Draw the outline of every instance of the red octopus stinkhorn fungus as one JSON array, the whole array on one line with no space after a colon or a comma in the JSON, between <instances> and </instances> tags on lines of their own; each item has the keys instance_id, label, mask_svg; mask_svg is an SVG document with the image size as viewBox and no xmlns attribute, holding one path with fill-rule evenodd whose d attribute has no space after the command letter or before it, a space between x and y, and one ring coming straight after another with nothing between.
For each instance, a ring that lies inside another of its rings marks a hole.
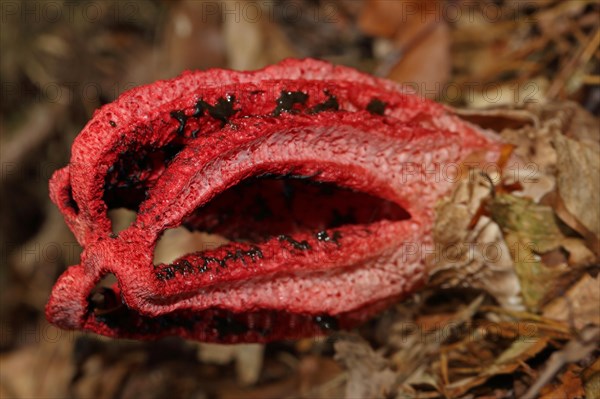
<instances>
[{"instance_id":1,"label":"red octopus stinkhorn fungus","mask_svg":"<svg viewBox=\"0 0 600 399\"><path fill-rule=\"evenodd\" d=\"M396 84L343 67L311 60L288 60L253 73L218 70L185 73L177 78L135 88L98 110L74 142L70 165L56 172L50 182L51 196L84 250L79 264L68 268L55 285L46 309L47 318L59 327L86 330L109 336L150 339L172 334L201 341L232 342L266 341L322 334L332 329L352 327L414 290L425 280L421 249L430 243L435 201L447 192L452 180L432 176L431 171L460 161L474 151L487 152L489 160L497 155L500 145L495 139L469 125L438 104L404 93ZM212 231L233 240L219 248L187 254L170 264L153 265L153 249L164 230L182 225L191 230ZM114 235L106 210L123 206L138 211L132 226ZM96 289L97 283L110 272L118 278L113 288Z\"/></svg>"}]
</instances>

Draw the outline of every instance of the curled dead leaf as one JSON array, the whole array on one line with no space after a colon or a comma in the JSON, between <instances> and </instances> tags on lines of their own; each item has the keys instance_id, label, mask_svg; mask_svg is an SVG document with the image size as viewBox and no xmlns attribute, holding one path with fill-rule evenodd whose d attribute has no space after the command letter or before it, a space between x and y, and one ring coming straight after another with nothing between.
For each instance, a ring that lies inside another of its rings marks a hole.
<instances>
[{"instance_id":1,"label":"curled dead leaf","mask_svg":"<svg viewBox=\"0 0 600 399\"><path fill-rule=\"evenodd\" d=\"M433 232L437 250L427 258L428 269L430 278L429 284L445 288L460 286L466 286L486 290L503 306L516 309L521 308L519 295L520 291L520 284L514 269L510 252L499 227L494 221L485 216L480 217L475 226L471 226L484 201L490 200L493 189L490 184L490 180L480 173L472 172L470 178L460 182L452 195L438 206L436 223Z\"/></svg>"}]
</instances>

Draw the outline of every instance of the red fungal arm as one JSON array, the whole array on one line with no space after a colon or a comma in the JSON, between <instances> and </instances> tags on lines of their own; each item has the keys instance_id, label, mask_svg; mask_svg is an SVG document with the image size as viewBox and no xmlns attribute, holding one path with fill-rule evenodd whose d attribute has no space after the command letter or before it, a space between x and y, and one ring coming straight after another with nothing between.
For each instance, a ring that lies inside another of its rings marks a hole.
<instances>
[{"instance_id":1,"label":"red fungal arm","mask_svg":"<svg viewBox=\"0 0 600 399\"><path fill-rule=\"evenodd\" d=\"M425 173L460 161L473 151L487 151L491 160L498 153L499 143L434 103L403 93L394 83L317 60L288 60L256 72L211 71L187 73L178 78L134 89L97 111L73 144L71 164L54 175L50 184L51 196L84 249L80 265L70 267L57 282L47 307L47 319L61 327L94 331L103 335L147 339L173 334L204 341L227 342L264 341L320 334L330 329L351 327L418 287L425 279L420 248L430 243L434 203L448 190L451 181ZM215 231L235 241L217 249L189 254L168 265L152 265L153 249L164 230L184 224L188 229ZM107 209L123 206L139 211L135 223L117 236L112 234ZM116 274L119 285L99 291L93 288L106 273Z\"/></svg>"}]
</instances>

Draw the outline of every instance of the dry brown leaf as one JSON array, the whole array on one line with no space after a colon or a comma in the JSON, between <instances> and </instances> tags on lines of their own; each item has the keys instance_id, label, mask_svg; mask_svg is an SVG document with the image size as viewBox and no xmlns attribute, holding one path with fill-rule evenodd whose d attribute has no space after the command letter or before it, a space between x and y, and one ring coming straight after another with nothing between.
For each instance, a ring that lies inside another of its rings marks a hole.
<instances>
[{"instance_id":1,"label":"dry brown leaf","mask_svg":"<svg viewBox=\"0 0 600 399\"><path fill-rule=\"evenodd\" d=\"M560 382L557 384L552 384L543 388L540 393L539 399L547 399L566 398L573 399L585 397L585 393L581 379L578 375L580 371L578 366L573 365L569 365L568 370L559 377Z\"/></svg>"},{"instance_id":2,"label":"dry brown leaf","mask_svg":"<svg viewBox=\"0 0 600 399\"><path fill-rule=\"evenodd\" d=\"M414 9L414 3L409 5L409 1L403 0L396 1L380 0L369 0L364 2L363 8L358 21L359 28L364 32L372 36L391 38L395 36L399 30L407 36L413 36L421 27L420 18L412 18L409 20L406 14L407 5Z\"/></svg>"},{"instance_id":3,"label":"dry brown leaf","mask_svg":"<svg viewBox=\"0 0 600 399\"><path fill-rule=\"evenodd\" d=\"M450 78L450 71L451 67L450 56L450 35L448 26L444 23L437 23L427 34L409 47L403 52L398 61L386 75L387 78L406 85L413 87L417 93L425 97L432 98L436 98Z\"/></svg>"},{"instance_id":4,"label":"dry brown leaf","mask_svg":"<svg viewBox=\"0 0 600 399\"><path fill-rule=\"evenodd\" d=\"M576 217L572 215L561 198L556 196L554 190L558 171L559 190L567 189L572 201L579 205L583 212L586 204L591 207L589 212L584 212L583 217L591 221L596 220L599 212L596 191L600 190L600 178L597 165L600 152L596 150L600 139L597 119L573 102L556 102L547 104L529 104L525 109L516 111L524 113L517 120L527 120L527 114L533 123L507 127L505 118L501 137L515 146L515 155L507 167L506 173L518 180L524 188L515 194L532 198L537 203L546 195L545 202L551 204L558 216L572 228L586 236L589 232ZM587 239L589 246L593 248L598 245L598 238ZM586 156L579 157L578 148L588 147ZM482 119L475 110L469 113L475 113L475 122ZM501 123L496 123L495 129L502 127ZM561 143L571 145L557 145L557 140ZM582 167L586 170L579 176Z\"/></svg>"},{"instance_id":5,"label":"dry brown leaf","mask_svg":"<svg viewBox=\"0 0 600 399\"><path fill-rule=\"evenodd\" d=\"M514 146L513 153L503 171L503 179L508 184L518 182L521 187L513 193L526 197L531 198L538 203L543 197L555 189L555 181L556 153L551 141L552 133L556 127L550 127L547 121L542 119L538 109L514 109L506 107L495 109L455 109L455 113L467 120L485 129L492 129L500 134L503 139Z\"/></svg>"},{"instance_id":6,"label":"dry brown leaf","mask_svg":"<svg viewBox=\"0 0 600 399\"><path fill-rule=\"evenodd\" d=\"M366 2L359 19L359 28L369 35L386 39L391 46L385 46L386 52L378 55L383 59L378 70L379 74L397 82L409 85L418 93L424 96L432 98L436 98L450 77L451 66L450 49L450 30L442 15L443 9L436 1L427 0L418 2L407 0L388 1L384 0L371 0Z\"/></svg>"},{"instance_id":7,"label":"dry brown leaf","mask_svg":"<svg viewBox=\"0 0 600 399\"><path fill-rule=\"evenodd\" d=\"M600 146L597 141L588 140L582 141L577 141L555 131L553 139L557 150L558 186L559 194L567 210L600 240Z\"/></svg>"},{"instance_id":8,"label":"dry brown leaf","mask_svg":"<svg viewBox=\"0 0 600 399\"><path fill-rule=\"evenodd\" d=\"M581 234L585 241L587 247L600 257L600 240L581 223L566 207L562 199L558 194L557 190L544 197L543 202L552 206L556 214L561 221L575 232Z\"/></svg>"},{"instance_id":9,"label":"dry brown leaf","mask_svg":"<svg viewBox=\"0 0 600 399\"><path fill-rule=\"evenodd\" d=\"M549 126L548 120L542 120L536 112L524 111L529 114L534 123L517 128L510 127L502 129L501 134L502 138L515 146L514 154L520 159L522 159L525 165L530 164L535 167L534 170L549 174L553 172L556 164L556 155L554 147L552 145L552 132L557 128Z\"/></svg>"},{"instance_id":10,"label":"dry brown leaf","mask_svg":"<svg viewBox=\"0 0 600 399\"><path fill-rule=\"evenodd\" d=\"M483 215L474 227L469 226L480 208L483 201L490 198L492 189L487 178L476 171L472 171L471 177L460 182L452 195L438 206L436 222L434 228L434 238L436 245L436 253L427 258L430 279L429 284L443 287L466 286L485 290L495 297L502 306L517 309L521 308L519 295L520 285L513 266L513 261L498 224Z\"/></svg>"},{"instance_id":11,"label":"dry brown leaf","mask_svg":"<svg viewBox=\"0 0 600 399\"><path fill-rule=\"evenodd\" d=\"M566 294L557 298L544 307L543 312L544 317L573 324L575 328L580 329L589 324L593 324L600 325L600 313L598 309L600 302L600 280L598 275L594 278L585 273L580 280L569 288Z\"/></svg>"},{"instance_id":12,"label":"dry brown leaf","mask_svg":"<svg viewBox=\"0 0 600 399\"><path fill-rule=\"evenodd\" d=\"M594 142L598 143L600 139L599 121L597 116L589 112L578 103L568 101L560 103L561 108L566 108L567 111L563 111L568 115L564 118L567 120L565 134L568 137L583 142Z\"/></svg>"}]
</instances>

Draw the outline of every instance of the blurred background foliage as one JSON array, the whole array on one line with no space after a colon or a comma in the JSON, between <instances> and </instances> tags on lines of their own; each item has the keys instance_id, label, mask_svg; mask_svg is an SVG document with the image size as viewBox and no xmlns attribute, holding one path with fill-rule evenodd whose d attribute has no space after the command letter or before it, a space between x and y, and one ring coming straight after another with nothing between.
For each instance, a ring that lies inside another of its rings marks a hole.
<instances>
[{"instance_id":1,"label":"blurred background foliage","mask_svg":"<svg viewBox=\"0 0 600 399\"><path fill-rule=\"evenodd\" d=\"M68 163L72 141L97 108L115 99L120 93L135 86L176 76L184 70L212 68L256 69L288 57L319 57L394 80L419 94L471 110L517 108L568 100L597 115L600 110L599 2L581 0L562 1L554 0L511 1L299 0L218 1L198 0L107 0L61 1L8 0L1 2L0 47L0 74L1 188L0 229L1 391L2 397L166 397L231 397L334 396L343 393L345 375L332 357L334 350L329 340L270 345L258 350L254 347L232 350L203 348L199 356L197 346L176 340L166 340L156 345L116 342L54 330L45 324L42 311L53 283L67 265L78 263L79 248L48 197L47 183L53 171ZM350 343L337 351L343 365L360 374L349 359L361 352L361 360L372 365L367 374L356 377L363 384L350 393L373 394L363 385L386 380L387 361L360 344ZM529 379L511 381L513 394L535 378L535 363L528 366ZM545 342L567 338L559 328ZM372 326L371 336L388 323L385 318ZM474 384L450 392L467 396ZM548 351L548 346L527 349L531 355ZM475 299L471 293L461 293L464 305ZM507 386L502 379L484 394ZM542 364L550 355L549 351L536 361ZM444 394L427 390L426 398ZM560 381L573 384L567 372ZM416 307L427 313L427 303L422 303ZM503 118L520 121L513 113ZM496 356L498 351L490 347L489 356ZM584 371L568 368L572 374ZM422 379L415 387L427 385ZM236 363L237 371L227 366Z\"/></svg>"}]
</instances>

